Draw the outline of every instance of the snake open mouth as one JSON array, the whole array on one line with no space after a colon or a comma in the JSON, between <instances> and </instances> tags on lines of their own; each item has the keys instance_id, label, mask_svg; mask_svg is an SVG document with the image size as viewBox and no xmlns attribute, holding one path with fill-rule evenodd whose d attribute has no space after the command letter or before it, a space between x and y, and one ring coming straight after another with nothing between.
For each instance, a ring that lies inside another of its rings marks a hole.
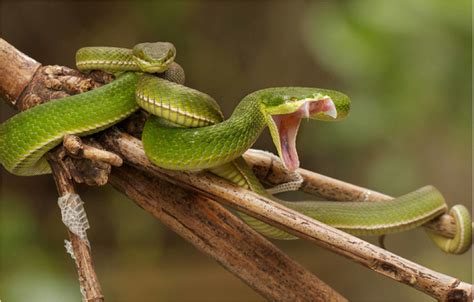
<instances>
[{"instance_id":1,"label":"snake open mouth","mask_svg":"<svg viewBox=\"0 0 474 302\"><path fill-rule=\"evenodd\" d=\"M299 160L296 147L296 138L301 120L303 118L309 118L319 114L329 115L333 118L337 118L337 111L333 101L328 96L321 99L307 99L295 112L287 114L272 115L273 120L277 128L279 134L281 153L280 155L286 168L291 171L296 170L299 166Z\"/></svg>"}]
</instances>

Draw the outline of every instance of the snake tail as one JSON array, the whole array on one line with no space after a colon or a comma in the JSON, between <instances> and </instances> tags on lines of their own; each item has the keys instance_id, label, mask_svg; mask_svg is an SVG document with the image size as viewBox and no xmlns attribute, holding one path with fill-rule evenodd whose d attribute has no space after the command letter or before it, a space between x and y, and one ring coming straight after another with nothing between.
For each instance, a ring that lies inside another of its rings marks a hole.
<instances>
[{"instance_id":1,"label":"snake tail","mask_svg":"<svg viewBox=\"0 0 474 302\"><path fill-rule=\"evenodd\" d=\"M389 201L364 201L356 202L314 201L292 202L282 200L270 195L260 183L241 156L233 162L210 169L211 172L241 187L251 190L312 218L347 232L354 235L383 235L410 230L421 226L427 222L447 212L447 206L441 193L434 186L426 186L402 196ZM456 233L453 239L438 234L428 229L426 231L430 237L440 249L448 253L461 254L470 249L472 233L471 219L468 210L463 205L456 205L448 212L454 218L456 225ZM255 230L270 238L282 240L296 239L296 237L246 214L238 212L239 216Z\"/></svg>"},{"instance_id":2,"label":"snake tail","mask_svg":"<svg viewBox=\"0 0 474 302\"><path fill-rule=\"evenodd\" d=\"M472 228L471 217L469 211L465 206L461 205L455 205L449 210L449 215L453 217L456 225L456 232L454 238L448 238L438 234L431 230L427 230L428 234L435 243L444 251L448 253L457 254L461 254L467 251L471 247L472 241Z\"/></svg>"}]
</instances>

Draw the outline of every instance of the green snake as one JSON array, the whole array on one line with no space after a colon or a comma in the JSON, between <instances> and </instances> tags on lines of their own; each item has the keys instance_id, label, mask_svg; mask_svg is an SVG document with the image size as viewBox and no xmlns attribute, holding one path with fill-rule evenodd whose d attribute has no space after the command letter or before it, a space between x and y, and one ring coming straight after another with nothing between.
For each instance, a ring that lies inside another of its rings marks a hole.
<instances>
[{"instance_id":1,"label":"green snake","mask_svg":"<svg viewBox=\"0 0 474 302\"><path fill-rule=\"evenodd\" d=\"M178 170L207 170L236 184L254 191L315 219L356 235L381 235L415 228L438 216L447 212L455 219L457 231L453 239L428 231L435 243L443 250L450 253L464 253L471 245L471 218L466 208L458 204L449 211L442 195L434 187L428 186L390 201L372 202L333 202L327 201L289 202L278 199L270 195L254 175L241 156L257 139L264 128L268 127L281 160L289 170L295 170L299 165L295 142L300 122L304 118L326 121L342 120L350 111L350 99L340 92L324 89L301 87L284 87L263 89L252 93L243 98L229 118L225 120L217 103L208 95L183 85L184 76L174 62L176 51L171 43L139 43L132 49L105 47L87 47L79 49L76 55L76 64L80 71L101 70L112 73L117 77L113 82L88 92L48 102L16 115L0 125L0 163L10 172L17 175L34 175L50 173L50 168L43 154L60 144L66 134L83 136L100 131L126 118L141 107L151 114L146 123L142 135L144 149L151 162L163 168ZM244 221L266 236L279 239L293 239L292 235L247 215L239 213ZM165 77L157 77L156 73L166 73Z\"/></svg>"}]
</instances>

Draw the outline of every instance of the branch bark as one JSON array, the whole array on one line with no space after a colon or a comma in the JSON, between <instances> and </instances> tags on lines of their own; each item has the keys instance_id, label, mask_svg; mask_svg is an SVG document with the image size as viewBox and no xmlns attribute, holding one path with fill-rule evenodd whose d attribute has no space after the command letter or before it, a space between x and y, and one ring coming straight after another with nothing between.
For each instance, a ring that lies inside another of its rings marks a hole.
<instances>
[{"instance_id":1,"label":"branch bark","mask_svg":"<svg viewBox=\"0 0 474 302\"><path fill-rule=\"evenodd\" d=\"M178 234L202 251L213 258L267 299L275 301L345 301L347 300L308 271L292 260L268 241L244 224L227 210L215 202L198 193L186 191L156 178L144 175L129 166L113 170L110 180L115 188L127 194L133 201L174 230ZM50 99L58 98L92 89L112 79L101 73L85 75L65 67L55 66L40 67L38 62L35 67L21 72L17 81L8 77L13 73L5 73L0 77L1 95L6 101L20 110L24 110ZM17 61L8 59L7 53L18 56L25 61L32 60L0 38L0 66L4 65L5 70L23 69L23 64L17 64ZM60 173L53 163L57 183L65 182L65 185L58 185L59 193L74 190L69 178ZM96 277L90 260L86 269L78 265L79 275L93 281ZM9 82L18 83L9 93ZM73 244L75 254L84 251ZM93 291L83 286L88 292L87 296L94 297ZM146 186L136 181L138 179L143 180ZM156 190L157 185L163 190Z\"/></svg>"},{"instance_id":2,"label":"branch bark","mask_svg":"<svg viewBox=\"0 0 474 302\"><path fill-rule=\"evenodd\" d=\"M360 200L371 201L383 201L393 199L391 196L345 182L304 169L300 168L296 171L304 178L300 189L306 192L328 200L341 201L346 201L348 202ZM286 170L281 162L269 153L251 149L244 154L245 161L253 168L254 173L258 176L261 181L271 185L276 185L293 180L291 174ZM447 214L444 214L426 223L424 227L432 230L441 235L453 238L456 231L456 226L453 217Z\"/></svg>"},{"instance_id":3,"label":"branch bark","mask_svg":"<svg viewBox=\"0 0 474 302\"><path fill-rule=\"evenodd\" d=\"M32 82L39 83L33 80L42 68L40 63L22 53L2 39L0 39L0 97L4 98L6 102L17 109L22 111L27 109L36 104L40 101L45 100L34 94L29 94L25 92L33 87ZM93 264L90 247L87 242L67 229L71 245L73 256L78 273L81 292L85 301L96 302L104 301L100 285ZM60 163L61 161L60 151L57 147L56 149L48 153L48 161L52 169L54 178L59 196L76 193L73 181L70 178L68 173ZM43 80L42 85L46 84Z\"/></svg>"},{"instance_id":4,"label":"branch bark","mask_svg":"<svg viewBox=\"0 0 474 302\"><path fill-rule=\"evenodd\" d=\"M104 301L104 297L102 291L93 263L90 247L87 242L83 240L77 235L67 229L73 253L73 259L75 262L79 278L80 288L85 301L90 302L100 302ZM76 194L74 183L71 179L68 172L61 163L61 147L60 147L48 154L48 161L51 167L59 196L63 196L67 194Z\"/></svg>"},{"instance_id":5,"label":"branch bark","mask_svg":"<svg viewBox=\"0 0 474 302\"><path fill-rule=\"evenodd\" d=\"M127 165L113 170L109 181L118 190L125 194L145 210L196 247L200 251L210 256L264 297L273 301L346 301L342 297L326 286L321 286L315 276L296 263L283 253L267 240L263 238L219 204L201 194L175 186L164 180Z\"/></svg>"},{"instance_id":6,"label":"branch bark","mask_svg":"<svg viewBox=\"0 0 474 302\"><path fill-rule=\"evenodd\" d=\"M192 191L196 191L222 203L280 228L298 237L305 239L350 259L376 272L417 289L441 301L472 301L472 285L463 282L453 277L442 274L412 262L351 235L314 220L253 192L233 185L221 179L207 173L198 173L175 171L158 168L150 162L144 152L141 141L114 128L103 133L100 141L110 150L121 155L128 164Z\"/></svg>"}]
</instances>

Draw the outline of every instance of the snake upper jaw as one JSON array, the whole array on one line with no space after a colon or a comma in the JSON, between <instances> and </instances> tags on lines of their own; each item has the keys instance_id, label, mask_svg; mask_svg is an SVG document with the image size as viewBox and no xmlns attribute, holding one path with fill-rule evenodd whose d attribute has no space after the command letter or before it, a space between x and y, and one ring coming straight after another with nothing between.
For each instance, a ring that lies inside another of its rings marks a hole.
<instances>
[{"instance_id":1,"label":"snake upper jaw","mask_svg":"<svg viewBox=\"0 0 474 302\"><path fill-rule=\"evenodd\" d=\"M284 165L289 171L293 171L299 168L299 159L296 147L296 139L301 121L304 118L318 119L322 117L329 117L333 119L337 119L337 110L334 103L330 97L325 96L317 99L306 99L297 110L291 113L281 114L266 114L266 120L274 143L278 151L278 153Z\"/></svg>"},{"instance_id":2,"label":"snake upper jaw","mask_svg":"<svg viewBox=\"0 0 474 302\"><path fill-rule=\"evenodd\" d=\"M150 63L150 62L134 56L134 60L143 72L150 73L160 73L164 72L168 69L170 64L174 61L174 57L167 58L162 61L158 62Z\"/></svg>"}]
</instances>

